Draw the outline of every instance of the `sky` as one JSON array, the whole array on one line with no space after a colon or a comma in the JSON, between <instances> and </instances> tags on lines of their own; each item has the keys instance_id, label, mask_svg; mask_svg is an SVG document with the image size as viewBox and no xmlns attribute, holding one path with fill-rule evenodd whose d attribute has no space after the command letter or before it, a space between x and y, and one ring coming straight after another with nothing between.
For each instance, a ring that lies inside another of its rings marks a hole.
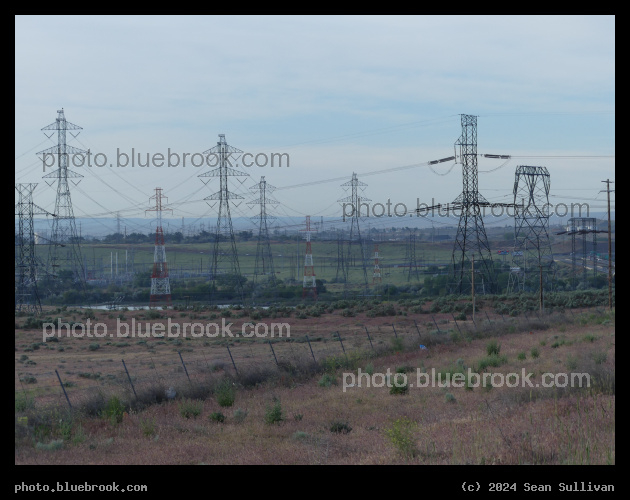
<instances>
[{"instance_id":1,"label":"sky","mask_svg":"<svg viewBox=\"0 0 630 500\"><path fill-rule=\"evenodd\" d=\"M39 152L56 144L56 134L48 139L41 129L54 122L62 107L67 121L83 128L77 137L67 136L68 145L98 154L103 167L70 167L83 176L78 186L70 185L76 219L99 217L146 218L147 222L132 225L150 230L152 197L157 186L163 189L164 205L174 210L163 214L195 225L216 216L217 209L203 200L220 189L218 177L205 184L198 176L214 169L209 166L123 166L125 155L160 161L157 155L201 153L215 146L222 133L228 144L259 159L260 166L236 166L250 177L230 177L229 190L244 197L231 207L234 218L256 215L254 186L264 177L280 203L267 209L277 216L342 218L342 205L337 201L350 194L342 185L356 173L375 214L375 204L405 204L398 211L412 211L419 201L427 204L452 202L462 190L462 166L451 161L429 167L426 162L452 156L461 131L460 114L477 115L478 153L512 155L509 161L479 157L479 192L491 202L511 202L517 165L545 166L551 174L551 203L588 202L594 211L605 212L604 180L615 178L615 16L273 16L15 16L15 183L39 183L33 194L36 205L54 212L56 189L41 178L55 169L44 170ZM288 155L289 165L269 166L271 153ZM372 218L374 225L404 224L402 218ZM510 224L507 217L486 223Z\"/></svg>"}]
</instances>

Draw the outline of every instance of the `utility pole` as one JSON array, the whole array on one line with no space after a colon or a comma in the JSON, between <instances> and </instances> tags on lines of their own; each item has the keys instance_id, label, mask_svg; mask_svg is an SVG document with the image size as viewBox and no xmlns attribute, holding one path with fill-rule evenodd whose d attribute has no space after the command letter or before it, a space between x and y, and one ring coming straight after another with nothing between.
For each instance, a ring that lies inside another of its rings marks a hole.
<instances>
[{"instance_id":1,"label":"utility pole","mask_svg":"<svg viewBox=\"0 0 630 500\"><path fill-rule=\"evenodd\" d=\"M607 183L607 190L606 188L607 195L608 217L608 281L609 303L609 309L612 310L612 236L611 223L610 200L610 183L615 183L608 179L605 181L600 181Z\"/></svg>"}]
</instances>

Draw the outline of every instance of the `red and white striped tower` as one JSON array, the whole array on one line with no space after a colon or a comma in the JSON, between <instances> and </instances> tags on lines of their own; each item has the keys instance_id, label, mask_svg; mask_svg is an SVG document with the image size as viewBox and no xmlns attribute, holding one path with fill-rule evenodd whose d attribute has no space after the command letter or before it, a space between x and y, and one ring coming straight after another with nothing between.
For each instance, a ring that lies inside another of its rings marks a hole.
<instances>
[{"instance_id":1,"label":"red and white striped tower","mask_svg":"<svg viewBox=\"0 0 630 500\"><path fill-rule=\"evenodd\" d=\"M171 295L168 270L166 259L164 236L162 225L161 214L163 210L162 205L162 198L167 198L162 195L162 188L155 188L156 194L149 199L151 200L155 199L155 208L148 209L145 211L156 211L157 219L153 269L151 280L150 307L154 307L161 301L171 304Z\"/></svg>"},{"instance_id":2,"label":"red and white striped tower","mask_svg":"<svg viewBox=\"0 0 630 500\"><path fill-rule=\"evenodd\" d=\"M374 244L374 264L373 279L372 283L375 284L381 283L381 272L379 264L379 257L378 244Z\"/></svg>"},{"instance_id":3,"label":"red and white striped tower","mask_svg":"<svg viewBox=\"0 0 630 500\"><path fill-rule=\"evenodd\" d=\"M311 229L310 222L310 216L306 216L306 229L299 230L306 233L306 247L304 271L303 282L303 291L302 298L312 295L315 301L317 299L317 293L315 273L313 264L313 260L310 237L312 232L316 232L316 229Z\"/></svg>"}]
</instances>

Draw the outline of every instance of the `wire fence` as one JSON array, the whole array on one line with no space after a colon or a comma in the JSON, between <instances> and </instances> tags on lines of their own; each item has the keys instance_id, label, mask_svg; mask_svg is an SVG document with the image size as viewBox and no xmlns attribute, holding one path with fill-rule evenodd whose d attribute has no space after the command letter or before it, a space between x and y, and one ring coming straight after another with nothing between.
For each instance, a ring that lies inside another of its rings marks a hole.
<instances>
[{"instance_id":1,"label":"wire fence","mask_svg":"<svg viewBox=\"0 0 630 500\"><path fill-rule=\"evenodd\" d=\"M607 312L602 308L585 308L547 314L532 312L515 317L481 311L476 312L474 321L469 314L466 320L459 320L452 314L441 313L377 318L382 322L344 324L335 329L327 325L311 325L294 320L296 335L263 338L251 337L217 338L154 338L136 341L137 346L127 342L120 348L115 343L86 351L81 343L89 340L72 340L74 349L56 353L59 362L55 368L38 368L38 364L44 365L49 355L45 346L27 355L16 352L16 398L22 396L44 403L79 406L95 394L120 394L129 399L138 398L140 393L160 388L166 392L189 386L207 386L212 377L232 376L236 381L254 373L265 374L292 373L306 366L320 368L331 361L368 358L371 354L417 350L431 350L433 346L446 342L505 333L547 328L551 325L576 321L584 313L603 315ZM49 342L49 349L57 349Z\"/></svg>"}]
</instances>

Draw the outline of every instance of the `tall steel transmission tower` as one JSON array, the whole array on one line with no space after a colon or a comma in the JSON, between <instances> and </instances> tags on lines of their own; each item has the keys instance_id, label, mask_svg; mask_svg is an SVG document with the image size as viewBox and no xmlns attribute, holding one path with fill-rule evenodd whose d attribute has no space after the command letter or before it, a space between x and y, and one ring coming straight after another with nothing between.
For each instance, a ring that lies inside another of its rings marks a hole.
<instances>
[{"instance_id":1,"label":"tall steel transmission tower","mask_svg":"<svg viewBox=\"0 0 630 500\"><path fill-rule=\"evenodd\" d=\"M360 254L360 260L363 277L364 294L368 294L368 282L367 273L366 256L360 231L359 217L361 208L361 203L372 201L368 198L360 195L359 190L364 191L367 184L358 180L356 173L353 173L351 180L341 185L342 187L351 189L351 195L337 201L341 203L351 203L353 209L347 252L346 254L344 274L345 284L344 288L346 293L350 285L349 272L350 266L353 260L353 244L359 248Z\"/></svg>"},{"instance_id":2,"label":"tall steel transmission tower","mask_svg":"<svg viewBox=\"0 0 630 500\"><path fill-rule=\"evenodd\" d=\"M212 259L210 265L210 278L214 283L216 288L218 275L224 275L226 283L234 289L239 300L243 301L243 286L237 252L230 211L230 201L236 199L244 199L240 195L230 192L228 188L228 176L249 176L249 174L227 166L238 157L243 151L228 145L225 140L225 134L219 134L219 140L216 146L202 153L206 155L214 155L218 160L218 167L199 176L206 184L210 179L204 181L204 178L220 177L220 190L204 199L208 201L219 202L217 222L213 247ZM209 206L214 207L215 203Z\"/></svg>"},{"instance_id":3,"label":"tall steel transmission tower","mask_svg":"<svg viewBox=\"0 0 630 500\"><path fill-rule=\"evenodd\" d=\"M311 296L317 301L317 292L315 272L313 262L313 258L311 244L311 233L316 231L315 229L311 229L310 220L310 216L306 216L306 228L299 230L306 233L306 244L305 259L303 279L303 290L302 297Z\"/></svg>"},{"instance_id":4,"label":"tall steel transmission tower","mask_svg":"<svg viewBox=\"0 0 630 500\"><path fill-rule=\"evenodd\" d=\"M374 262L374 266L372 284L375 285L380 284L382 281L380 265L379 260L379 248L378 244L374 244L374 256L373 254Z\"/></svg>"},{"instance_id":5,"label":"tall steel transmission tower","mask_svg":"<svg viewBox=\"0 0 630 500\"><path fill-rule=\"evenodd\" d=\"M566 234L571 236L572 252L571 251L572 261L572 271L571 284L573 289L576 289L577 269L577 261L578 255L581 255L582 267L582 286L588 286L587 262L592 256L593 266L593 278L597 278L597 238L596 233L603 233L608 232L603 230L597 230L597 219L588 217L569 218L567 229L555 234ZM591 249L588 253L587 236L592 233ZM581 235L581 251L579 251L577 237Z\"/></svg>"},{"instance_id":6,"label":"tall steel transmission tower","mask_svg":"<svg viewBox=\"0 0 630 500\"><path fill-rule=\"evenodd\" d=\"M415 278L419 283L420 279L418 268L418 265L416 257L416 238L415 229L409 231L409 235L407 245L406 254L406 258L405 262L408 270L407 275L407 282L410 282L413 276L415 275Z\"/></svg>"},{"instance_id":7,"label":"tall steel transmission tower","mask_svg":"<svg viewBox=\"0 0 630 500\"><path fill-rule=\"evenodd\" d=\"M274 287L277 281L275 273L272 254L270 244L268 224L268 219L272 219L276 217L267 214L266 205L277 205L279 202L270 196L276 188L265 181L265 177L262 176L260 182L249 189L258 193L258 198L248 203L248 205L260 205L260 214L254 218L259 228L254 273L254 279L255 283L258 275L268 276L268 285Z\"/></svg>"},{"instance_id":8,"label":"tall steel transmission tower","mask_svg":"<svg viewBox=\"0 0 630 500\"><path fill-rule=\"evenodd\" d=\"M549 205L550 175L546 167L524 166L517 166L515 174L515 181L513 190L515 210L515 237L508 286L508 292L529 291L540 291L540 272L543 271L543 288L549 288L552 284L556 267L553 259L553 255L549 238Z\"/></svg>"},{"instance_id":9,"label":"tall steel transmission tower","mask_svg":"<svg viewBox=\"0 0 630 500\"><path fill-rule=\"evenodd\" d=\"M154 307L160 302L171 303L171 294L168 269L167 265L163 230L162 225L162 210L173 211L170 209L164 209L162 205L162 199L166 198L162 193L162 188L155 188L155 194L149 200L155 200L155 208L148 209L145 211L155 211L157 217L154 256L153 269L151 279L150 307Z\"/></svg>"},{"instance_id":10,"label":"tall steel transmission tower","mask_svg":"<svg viewBox=\"0 0 630 500\"><path fill-rule=\"evenodd\" d=\"M16 214L18 218L18 226L17 243L18 247L17 258L17 280L15 292L15 311L40 314L42 309L37 287L38 269L43 267L35 251L34 215L53 215L33 203L33 192L37 185L35 182L27 184L16 184L15 188L18 193L18 202L16 206Z\"/></svg>"},{"instance_id":11,"label":"tall steel transmission tower","mask_svg":"<svg viewBox=\"0 0 630 500\"><path fill-rule=\"evenodd\" d=\"M480 291L492 293L495 281L493 263L481 212L481 206L490 206L490 204L478 191L477 131L477 116L461 114L462 134L455 144L460 146L459 160L462 164L463 178L463 191L452 204L462 210L452 256L453 279L451 285L451 293L465 294L470 292L472 284L469 270L470 256L475 254L479 279L475 279L475 285Z\"/></svg>"},{"instance_id":12,"label":"tall steel transmission tower","mask_svg":"<svg viewBox=\"0 0 630 500\"><path fill-rule=\"evenodd\" d=\"M47 267L48 274L57 276L60 269L71 270L75 282L85 284L85 276L79 238L78 239L68 180L70 178L76 186L83 175L68 170L70 155L89 155L89 152L67 145L66 140L66 132L69 131L72 136L76 138L80 132L74 135L72 131L79 131L83 128L66 121L63 108L58 111L58 116L55 122L43 128L42 131L57 131L57 145L36 153L42 156L43 164L45 169L51 166L47 163L51 157L55 160L58 168L54 171L43 176L44 179L54 179L50 182L46 181L50 186L57 181L57 189L55 211L56 216L53 220L51 239L52 243L49 248ZM64 251L59 250L63 245ZM52 134L46 137L51 138Z\"/></svg>"},{"instance_id":13,"label":"tall steel transmission tower","mask_svg":"<svg viewBox=\"0 0 630 500\"><path fill-rule=\"evenodd\" d=\"M335 278L335 282L337 283L346 282L346 265L344 252L343 245L343 230L337 228L337 265Z\"/></svg>"}]
</instances>

